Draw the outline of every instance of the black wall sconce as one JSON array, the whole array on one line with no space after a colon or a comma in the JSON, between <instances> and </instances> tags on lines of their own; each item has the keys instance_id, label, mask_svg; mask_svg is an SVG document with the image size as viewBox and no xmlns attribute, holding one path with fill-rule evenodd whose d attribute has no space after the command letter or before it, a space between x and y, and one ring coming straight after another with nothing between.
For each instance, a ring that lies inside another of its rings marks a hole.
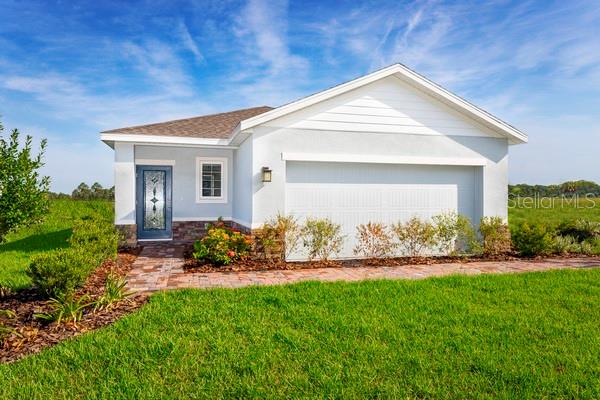
<instances>
[{"instance_id":1,"label":"black wall sconce","mask_svg":"<svg viewBox=\"0 0 600 400\"><path fill-rule=\"evenodd\" d=\"M271 182L272 176L272 170L268 167L262 167L262 182Z\"/></svg>"}]
</instances>

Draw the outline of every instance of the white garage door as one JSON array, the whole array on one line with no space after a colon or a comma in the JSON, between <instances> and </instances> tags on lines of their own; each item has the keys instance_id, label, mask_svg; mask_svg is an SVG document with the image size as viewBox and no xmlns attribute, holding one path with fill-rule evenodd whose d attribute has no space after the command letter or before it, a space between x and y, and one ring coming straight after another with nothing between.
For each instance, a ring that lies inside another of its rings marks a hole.
<instances>
[{"instance_id":1,"label":"white garage door","mask_svg":"<svg viewBox=\"0 0 600 400\"><path fill-rule=\"evenodd\" d=\"M310 162L287 161L286 170L286 212L302 219L307 217L320 218L328 218L341 225L346 238L344 247L339 257L353 257L353 249L355 244L356 226L370 221L389 224L407 220L413 216L428 219L437 214L449 211L455 211L476 221L482 213L478 167L378 164ZM292 258L304 258L300 253Z\"/></svg>"}]
</instances>

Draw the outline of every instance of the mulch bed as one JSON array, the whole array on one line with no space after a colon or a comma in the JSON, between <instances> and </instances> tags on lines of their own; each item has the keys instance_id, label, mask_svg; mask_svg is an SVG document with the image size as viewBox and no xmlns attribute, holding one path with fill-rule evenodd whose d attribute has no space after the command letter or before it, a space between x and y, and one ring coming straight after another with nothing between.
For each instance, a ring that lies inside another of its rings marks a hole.
<instances>
[{"instance_id":1,"label":"mulch bed","mask_svg":"<svg viewBox=\"0 0 600 400\"><path fill-rule=\"evenodd\" d=\"M542 259L547 257L525 258L510 254L494 256L457 256L453 257L449 256L431 257L406 257L371 259L358 259L336 260L325 262L317 261L291 262L287 262L279 260L259 260L253 259L239 260L230 265L221 266L217 266L194 259L191 255L192 250L185 251L184 271L191 273L230 272L255 271L282 270L312 269L319 268L335 268L382 267L412 265L428 265L444 263L466 263L486 261L498 261L537 260ZM566 259L582 256L578 254L573 255L555 256L551 258L560 259Z\"/></svg>"},{"instance_id":2,"label":"mulch bed","mask_svg":"<svg viewBox=\"0 0 600 400\"><path fill-rule=\"evenodd\" d=\"M39 296L34 289L28 289L0 296L0 310L9 310L15 313L14 317L0 316L0 325L13 330L0 339L0 363L12 362L30 354L38 353L43 349L80 334L111 324L123 316L134 311L147 302L148 296L144 294L135 294L105 310L95 312L87 311L82 319L75 325L71 323L47 323L34 317L34 314L50 311L47 301ZM107 275L112 273L124 277L130 269L139 253L139 249L131 249L124 252L119 252L117 261L107 260L87 279L85 286L78 291L77 295L88 294L93 300L102 294Z\"/></svg>"}]
</instances>

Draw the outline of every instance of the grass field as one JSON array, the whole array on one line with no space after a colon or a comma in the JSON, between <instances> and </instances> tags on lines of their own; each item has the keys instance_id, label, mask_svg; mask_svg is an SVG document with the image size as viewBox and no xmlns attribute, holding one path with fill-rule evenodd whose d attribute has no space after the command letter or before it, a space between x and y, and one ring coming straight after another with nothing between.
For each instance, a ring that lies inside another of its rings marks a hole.
<instances>
[{"instance_id":1,"label":"grass field","mask_svg":"<svg viewBox=\"0 0 600 400\"><path fill-rule=\"evenodd\" d=\"M509 224L519 224L524 221L531 222L541 222L555 227L563 221L585 219L600 222L600 198L580 198L576 203L558 198L549 198L542 200L530 198L528 199L522 199L518 202L514 201L509 201Z\"/></svg>"},{"instance_id":2,"label":"grass field","mask_svg":"<svg viewBox=\"0 0 600 400\"><path fill-rule=\"evenodd\" d=\"M217 398L272 397L359 398L371 397L404 398L600 398L600 338L598 331L600 292L600 269L524 274L430 279L418 281L375 281L356 283L306 283L292 286L249 288L234 290L189 290L156 294L147 307L107 328L61 344L45 352L10 365L0 365L0 398Z\"/></svg>"},{"instance_id":3,"label":"grass field","mask_svg":"<svg viewBox=\"0 0 600 400\"><path fill-rule=\"evenodd\" d=\"M105 201L88 201L52 200L49 213L42 223L23 228L14 233L9 234L5 243L0 244L0 286L10 287L14 289L19 289L30 285L30 279L25 273L30 256L39 252L68 246L67 239L71 233L71 229L74 219L89 215L100 216L112 220L113 210L113 203Z\"/></svg>"}]
</instances>

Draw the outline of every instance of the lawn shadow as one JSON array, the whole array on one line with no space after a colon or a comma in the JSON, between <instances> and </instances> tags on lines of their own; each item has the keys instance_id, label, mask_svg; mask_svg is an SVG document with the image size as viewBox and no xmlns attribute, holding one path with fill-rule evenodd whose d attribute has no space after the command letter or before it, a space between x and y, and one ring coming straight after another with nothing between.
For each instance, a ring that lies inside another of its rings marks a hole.
<instances>
[{"instance_id":1,"label":"lawn shadow","mask_svg":"<svg viewBox=\"0 0 600 400\"><path fill-rule=\"evenodd\" d=\"M0 252L9 251L32 252L40 252L60 248L64 248L68 247L67 239L72 235L72 229L65 229L63 230L40 234L36 234L8 243L0 244Z\"/></svg>"}]
</instances>

